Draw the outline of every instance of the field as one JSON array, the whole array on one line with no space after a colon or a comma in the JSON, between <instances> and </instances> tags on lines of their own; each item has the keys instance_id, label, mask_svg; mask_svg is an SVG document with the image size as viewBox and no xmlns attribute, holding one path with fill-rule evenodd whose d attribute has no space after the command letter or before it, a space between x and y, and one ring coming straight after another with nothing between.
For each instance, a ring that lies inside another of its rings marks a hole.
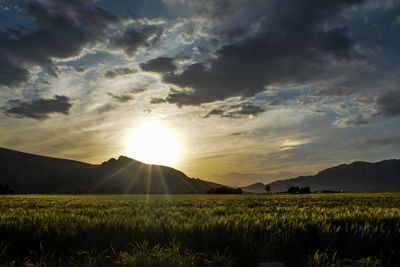
<instances>
[{"instance_id":1,"label":"field","mask_svg":"<svg viewBox=\"0 0 400 267\"><path fill-rule=\"evenodd\" d=\"M257 266L257 262L280 261L290 266L400 266L400 193L389 193L353 194L276 195L68 195L20 195L0 197L0 265L5 266L220 266Z\"/></svg>"}]
</instances>

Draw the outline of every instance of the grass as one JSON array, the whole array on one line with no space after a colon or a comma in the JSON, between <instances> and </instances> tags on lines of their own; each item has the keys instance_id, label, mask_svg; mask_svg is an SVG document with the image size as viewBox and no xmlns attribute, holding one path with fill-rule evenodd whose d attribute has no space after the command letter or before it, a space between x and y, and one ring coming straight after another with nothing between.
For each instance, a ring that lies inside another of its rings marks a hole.
<instances>
[{"instance_id":1,"label":"grass","mask_svg":"<svg viewBox=\"0 0 400 267\"><path fill-rule=\"evenodd\" d=\"M285 262L286 266L400 266L400 193L355 193L348 194L272 195L56 195L17 195L0 197L0 265L5 266L149 266L256 266L257 262L274 261Z\"/></svg>"}]
</instances>

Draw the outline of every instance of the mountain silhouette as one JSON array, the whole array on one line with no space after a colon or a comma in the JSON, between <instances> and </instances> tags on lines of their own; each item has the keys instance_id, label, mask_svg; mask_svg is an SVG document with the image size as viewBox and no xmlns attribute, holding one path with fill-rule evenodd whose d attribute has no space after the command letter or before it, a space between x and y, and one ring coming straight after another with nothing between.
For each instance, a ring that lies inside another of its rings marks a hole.
<instances>
[{"instance_id":1,"label":"mountain silhouette","mask_svg":"<svg viewBox=\"0 0 400 267\"><path fill-rule=\"evenodd\" d=\"M265 188L266 186L266 185L260 182L259 182L246 186L240 188L246 193L261 194L267 193L266 192Z\"/></svg>"},{"instance_id":2,"label":"mountain silhouette","mask_svg":"<svg viewBox=\"0 0 400 267\"><path fill-rule=\"evenodd\" d=\"M113 158L99 165L95 165L71 160L42 156L20 152L3 148L0 148L0 184L9 185L16 193L110 193L114 194L131 193L201 193L222 185L214 183L187 177L184 173L172 168L165 166L146 164L121 155L117 160Z\"/></svg>"},{"instance_id":3,"label":"mountain silhouette","mask_svg":"<svg viewBox=\"0 0 400 267\"><path fill-rule=\"evenodd\" d=\"M343 164L323 170L315 175L305 176L301 176L289 179L275 181L270 184L272 192L281 192L286 191L288 186L310 187L312 191L334 191L357 192L383 192L400 191L400 160L393 159L372 163L359 161L348 164ZM261 183L257 183L242 188L243 192L260 193L265 193L265 185Z\"/></svg>"}]
</instances>

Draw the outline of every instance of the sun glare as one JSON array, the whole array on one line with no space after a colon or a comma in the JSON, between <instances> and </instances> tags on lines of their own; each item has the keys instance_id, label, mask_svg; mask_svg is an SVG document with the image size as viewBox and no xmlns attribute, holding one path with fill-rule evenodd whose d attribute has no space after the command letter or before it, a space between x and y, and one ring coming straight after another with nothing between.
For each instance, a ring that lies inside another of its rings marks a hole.
<instances>
[{"instance_id":1,"label":"sun glare","mask_svg":"<svg viewBox=\"0 0 400 267\"><path fill-rule=\"evenodd\" d=\"M165 127L152 121L151 123L147 123L137 128L129 138L126 152L129 157L149 164L170 165L177 161L179 154L179 144L175 135Z\"/></svg>"}]
</instances>

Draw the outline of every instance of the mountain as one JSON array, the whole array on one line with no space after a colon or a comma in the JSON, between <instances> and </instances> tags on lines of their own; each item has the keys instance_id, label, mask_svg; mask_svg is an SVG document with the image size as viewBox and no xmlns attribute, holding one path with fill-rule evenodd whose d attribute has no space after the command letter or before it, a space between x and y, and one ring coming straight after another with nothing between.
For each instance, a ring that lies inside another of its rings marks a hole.
<instances>
[{"instance_id":1,"label":"mountain","mask_svg":"<svg viewBox=\"0 0 400 267\"><path fill-rule=\"evenodd\" d=\"M265 189L265 187L267 186L260 182L258 182L241 188L245 193L262 194L267 193Z\"/></svg>"},{"instance_id":2,"label":"mountain","mask_svg":"<svg viewBox=\"0 0 400 267\"><path fill-rule=\"evenodd\" d=\"M271 192L281 192L286 191L288 186L310 187L312 191L320 191L327 190L334 191L357 192L379 192L400 191L400 160L391 159L373 163L359 161L348 164L344 164L323 170L316 175L304 176L300 176L296 178L276 181L271 183Z\"/></svg>"},{"instance_id":3,"label":"mountain","mask_svg":"<svg viewBox=\"0 0 400 267\"><path fill-rule=\"evenodd\" d=\"M220 187L221 185L197 179L189 178L183 173L175 169L165 166L145 164L127 157L121 156L117 159L111 159L99 165L89 164L77 161L42 156L20 152L3 148L0 148L0 184L8 185L17 192L22 193L202 193L212 188Z\"/></svg>"}]
</instances>

